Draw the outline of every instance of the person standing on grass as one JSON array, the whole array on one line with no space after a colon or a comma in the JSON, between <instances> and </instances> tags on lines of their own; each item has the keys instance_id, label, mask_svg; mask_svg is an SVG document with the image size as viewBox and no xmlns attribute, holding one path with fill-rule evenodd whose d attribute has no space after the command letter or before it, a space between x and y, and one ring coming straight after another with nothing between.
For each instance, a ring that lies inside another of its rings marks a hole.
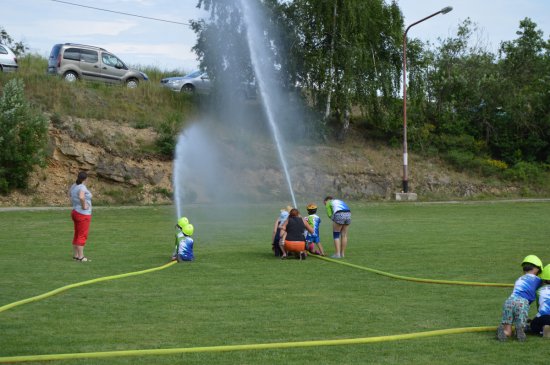
<instances>
[{"instance_id":1,"label":"person standing on grass","mask_svg":"<svg viewBox=\"0 0 550 365\"><path fill-rule=\"evenodd\" d=\"M75 183L69 188L69 195L72 205L72 210L71 215L74 225L74 234L72 243L73 247L73 259L79 262L86 262L90 260L84 256L84 249L88 236L92 213L92 202L91 204L92 195L84 183L88 176L86 172L82 171L79 172Z\"/></svg>"},{"instance_id":2,"label":"person standing on grass","mask_svg":"<svg viewBox=\"0 0 550 365\"><path fill-rule=\"evenodd\" d=\"M306 208L308 212L308 217L304 219L306 223L310 225L314 229L314 233L306 232L306 245L309 252L313 253L318 255L325 256L324 250L322 245L320 242L320 234L319 230L321 222L320 217L316 214L317 210L317 205L313 203L309 203Z\"/></svg>"},{"instance_id":3,"label":"person standing on grass","mask_svg":"<svg viewBox=\"0 0 550 365\"><path fill-rule=\"evenodd\" d=\"M324 199L324 203L328 217L333 221L333 236L335 249L335 253L330 257L335 258L344 258L348 239L348 230L351 223L351 212L347 204L341 200L335 199L331 196L328 196Z\"/></svg>"},{"instance_id":4,"label":"person standing on grass","mask_svg":"<svg viewBox=\"0 0 550 365\"><path fill-rule=\"evenodd\" d=\"M531 332L541 335L545 338L550 339L550 265L546 265L540 275L540 277L543 282L541 287L536 291L538 310L535 318L531 321L530 326Z\"/></svg>"},{"instance_id":5,"label":"person standing on grass","mask_svg":"<svg viewBox=\"0 0 550 365\"><path fill-rule=\"evenodd\" d=\"M543 266L541 260L535 255L527 255L521 264L524 274L516 280L513 291L509 298L504 302L501 322L497 329L497 339L502 342L507 340L512 334L512 324L514 324L518 341L522 342L526 340L526 335L524 329L527 321L530 304L536 299L536 292L542 281L537 275L539 275Z\"/></svg>"}]
</instances>

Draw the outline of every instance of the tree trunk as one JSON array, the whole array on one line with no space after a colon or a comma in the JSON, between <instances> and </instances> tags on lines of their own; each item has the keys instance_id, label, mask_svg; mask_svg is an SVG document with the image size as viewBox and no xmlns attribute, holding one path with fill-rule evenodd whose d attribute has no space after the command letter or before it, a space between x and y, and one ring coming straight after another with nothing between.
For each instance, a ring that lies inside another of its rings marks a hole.
<instances>
[{"instance_id":1,"label":"tree trunk","mask_svg":"<svg viewBox=\"0 0 550 365\"><path fill-rule=\"evenodd\" d=\"M347 136L349 130L351 113L350 112L350 106L346 105L344 112L342 127L341 131L340 129L339 139L343 141Z\"/></svg>"},{"instance_id":2,"label":"tree trunk","mask_svg":"<svg viewBox=\"0 0 550 365\"><path fill-rule=\"evenodd\" d=\"M334 1L333 18L333 28L330 48L329 73L328 88L328 92L325 112L324 119L325 123L327 121L330 115L331 105L332 91L334 83L334 68L333 64L335 43L336 31L337 7L337 0Z\"/></svg>"}]
</instances>

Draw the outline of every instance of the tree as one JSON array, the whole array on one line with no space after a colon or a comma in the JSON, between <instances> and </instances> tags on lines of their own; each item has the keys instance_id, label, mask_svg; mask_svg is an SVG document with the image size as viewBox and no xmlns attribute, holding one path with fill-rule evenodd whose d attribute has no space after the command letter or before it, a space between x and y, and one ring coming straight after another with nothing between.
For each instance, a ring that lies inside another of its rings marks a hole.
<instances>
[{"instance_id":1,"label":"tree","mask_svg":"<svg viewBox=\"0 0 550 365\"><path fill-rule=\"evenodd\" d=\"M493 144L494 152L502 156L502 158L511 163L519 162L519 160L545 162L550 162L550 78L548 77L550 69L550 41L543 40L543 32L536 29L537 25L530 18L526 18L520 22L520 30L515 33L519 36L516 40L501 43L500 49L502 74L507 78L503 90L507 90L502 96L503 101L502 116L507 125L496 137Z\"/></svg>"},{"instance_id":2,"label":"tree","mask_svg":"<svg viewBox=\"0 0 550 365\"><path fill-rule=\"evenodd\" d=\"M12 79L4 85L3 94L0 98L0 193L4 194L16 188L26 188L29 175L36 164L43 165L46 157L47 131L47 120L41 115L34 112L29 105L24 96L24 86L22 81L18 79Z\"/></svg>"},{"instance_id":3,"label":"tree","mask_svg":"<svg viewBox=\"0 0 550 365\"><path fill-rule=\"evenodd\" d=\"M347 134L352 106L360 106L360 110L373 124L380 123L391 116L393 101L398 89L401 67L400 46L403 22L401 13L395 1L388 5L382 0L337 0L323 1L301 0L288 1L262 0L262 4L271 13L265 25L264 36L271 46L272 56L270 61L277 70L280 81L286 88L301 87L319 114L332 116L341 126L340 136ZM244 27L236 1L200 0L198 4L211 12L210 22L194 22L193 27L199 38L194 48L201 61L201 66L220 76L222 70L235 69L231 74L252 74L247 47L242 47ZM237 54L231 53L232 49L244 49ZM219 45L220 34L224 34L224 42Z\"/></svg>"},{"instance_id":4,"label":"tree","mask_svg":"<svg viewBox=\"0 0 550 365\"><path fill-rule=\"evenodd\" d=\"M211 12L209 21L201 20L191 22L192 28L197 35L197 41L193 49L197 55L200 62L201 69L208 71L209 75L216 84L233 85L252 80L254 74L250 60L250 55L245 34L246 30L242 20L242 16L238 1L199 0L197 6Z\"/></svg>"},{"instance_id":5,"label":"tree","mask_svg":"<svg viewBox=\"0 0 550 365\"><path fill-rule=\"evenodd\" d=\"M383 0L338 0L324 1L296 0L282 4L294 30L295 40L289 53L297 64L298 80L307 90L315 107L326 115L331 114L341 125L340 135L344 137L349 126L349 118L352 106L359 106L363 115L373 124L383 124L386 118L391 118L391 108L398 89L401 66L400 48L403 24L402 14L394 1L389 6Z\"/></svg>"},{"instance_id":6,"label":"tree","mask_svg":"<svg viewBox=\"0 0 550 365\"><path fill-rule=\"evenodd\" d=\"M413 63L409 69L409 98L410 134L413 146L434 146L441 151L467 157L471 160L489 158L505 161L510 166L522 161L533 162L548 162L550 149L550 80L547 76L550 70L549 42L544 41L542 33L530 19L521 20L517 39L501 43L499 58L470 40L477 28L468 18L458 27L457 35L443 40L438 48L429 50L414 42L410 43L409 61Z\"/></svg>"},{"instance_id":7,"label":"tree","mask_svg":"<svg viewBox=\"0 0 550 365\"><path fill-rule=\"evenodd\" d=\"M13 51L15 55L20 56L22 55L29 50L29 48L23 41L15 42L11 36L8 33L1 25L0 28L0 43L2 43L8 46Z\"/></svg>"}]
</instances>

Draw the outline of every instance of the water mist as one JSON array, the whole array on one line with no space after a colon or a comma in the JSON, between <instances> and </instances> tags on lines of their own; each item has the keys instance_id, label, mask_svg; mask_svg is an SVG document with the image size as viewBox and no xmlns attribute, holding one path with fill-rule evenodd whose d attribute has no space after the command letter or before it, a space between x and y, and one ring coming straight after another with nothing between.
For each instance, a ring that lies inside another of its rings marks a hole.
<instances>
[{"instance_id":1,"label":"water mist","mask_svg":"<svg viewBox=\"0 0 550 365\"><path fill-rule=\"evenodd\" d=\"M264 40L263 36L264 32L260 25L263 18L261 11L257 7L257 5L255 1L240 0L244 22L247 27L246 35L252 63L255 73L256 81L258 85L267 119L273 135L280 161L282 165L294 207L297 207L296 200L286 159L283 152L284 148L282 140L276 123L275 106L282 106L282 91L275 80L274 69L274 65L269 62L269 50Z\"/></svg>"}]
</instances>

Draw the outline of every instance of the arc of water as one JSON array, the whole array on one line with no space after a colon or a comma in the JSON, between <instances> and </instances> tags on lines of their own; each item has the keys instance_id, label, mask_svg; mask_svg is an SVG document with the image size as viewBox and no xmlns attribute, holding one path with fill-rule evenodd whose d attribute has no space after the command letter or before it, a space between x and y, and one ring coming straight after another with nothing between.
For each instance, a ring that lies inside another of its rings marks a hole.
<instances>
[{"instance_id":1,"label":"arc of water","mask_svg":"<svg viewBox=\"0 0 550 365\"><path fill-rule=\"evenodd\" d=\"M259 25L257 17L253 17L250 1L245 0L241 0L240 3L247 26L246 34L247 42L250 52L252 65L254 69L262 100L262 104L270 126L277 149L279 159L283 167L286 180L291 196L294 207L298 207L296 201L286 160L283 153L282 140L281 141L279 130L275 121L275 115L273 111L273 107L270 95L268 95L268 88L266 84L266 80L268 69L261 66L261 57L259 53L265 47L262 41L253 42L252 37L262 35L263 31ZM273 88L275 85L271 85Z\"/></svg>"},{"instance_id":2,"label":"arc of water","mask_svg":"<svg viewBox=\"0 0 550 365\"><path fill-rule=\"evenodd\" d=\"M176 210L177 218L182 217L183 213L182 204L183 193L182 189L183 167L184 162L183 159L183 151L184 139L185 137L182 131L178 137L175 154L175 158L173 162L173 174L172 181L174 193L174 199L176 206Z\"/></svg>"}]
</instances>

